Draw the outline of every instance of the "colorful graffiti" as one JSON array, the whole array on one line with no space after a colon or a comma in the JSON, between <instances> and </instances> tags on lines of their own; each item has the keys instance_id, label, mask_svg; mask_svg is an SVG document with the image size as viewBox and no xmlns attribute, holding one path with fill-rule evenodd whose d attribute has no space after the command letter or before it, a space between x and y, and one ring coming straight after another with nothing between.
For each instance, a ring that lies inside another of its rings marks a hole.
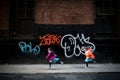
<instances>
[{"instance_id":1,"label":"colorful graffiti","mask_svg":"<svg viewBox=\"0 0 120 80\"><path fill-rule=\"evenodd\" d=\"M23 41L22 41L20 42L19 43L20 50L24 53L36 54L34 55L36 55L40 53L40 47L38 45L33 48L32 47L32 43L30 41L29 44L27 44Z\"/></svg>"},{"instance_id":2,"label":"colorful graffiti","mask_svg":"<svg viewBox=\"0 0 120 80\"><path fill-rule=\"evenodd\" d=\"M76 37L72 36L74 35L68 34L66 35L64 35L61 40L61 43L60 44L63 49L64 49L64 53L67 58L69 58L75 55L76 56L80 56L82 53L84 56L84 50L86 47L90 47L92 50L93 53L95 49L95 45L91 42L89 41L90 39L90 37L85 38L83 33L82 35L81 33L81 38L78 33Z\"/></svg>"},{"instance_id":3,"label":"colorful graffiti","mask_svg":"<svg viewBox=\"0 0 120 80\"><path fill-rule=\"evenodd\" d=\"M40 42L39 46L40 44L40 46L47 45L60 45L60 42L61 36L56 35L52 34L45 34L47 35L39 36Z\"/></svg>"}]
</instances>

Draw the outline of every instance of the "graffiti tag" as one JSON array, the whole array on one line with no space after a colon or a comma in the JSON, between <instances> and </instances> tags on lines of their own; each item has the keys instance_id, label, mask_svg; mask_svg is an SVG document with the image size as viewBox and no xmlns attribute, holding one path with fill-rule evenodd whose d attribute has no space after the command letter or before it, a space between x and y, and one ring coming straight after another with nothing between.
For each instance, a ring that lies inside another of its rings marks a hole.
<instances>
[{"instance_id":1,"label":"graffiti tag","mask_svg":"<svg viewBox=\"0 0 120 80\"><path fill-rule=\"evenodd\" d=\"M43 36L39 36L40 41L41 40L39 45L41 46L44 45L59 45L60 43L61 36L51 34L47 34Z\"/></svg>"},{"instance_id":2,"label":"graffiti tag","mask_svg":"<svg viewBox=\"0 0 120 80\"><path fill-rule=\"evenodd\" d=\"M38 45L33 48L32 49L32 45L30 41L29 44L27 44L23 41L21 41L20 43L19 41L19 46L21 51L24 53L28 53L39 54L40 52L40 47Z\"/></svg>"},{"instance_id":3,"label":"graffiti tag","mask_svg":"<svg viewBox=\"0 0 120 80\"><path fill-rule=\"evenodd\" d=\"M72 36L74 35L68 34L66 35L64 35L61 40L61 44L60 44L63 49L64 49L64 53L67 58L69 58L73 56L73 55L78 56L80 56L82 53L84 56L84 49L88 47L90 47L92 50L93 53L95 49L95 45L91 42L89 41L90 39L90 37L85 38L83 33L82 35L81 33L81 38L78 33L76 37Z\"/></svg>"}]
</instances>

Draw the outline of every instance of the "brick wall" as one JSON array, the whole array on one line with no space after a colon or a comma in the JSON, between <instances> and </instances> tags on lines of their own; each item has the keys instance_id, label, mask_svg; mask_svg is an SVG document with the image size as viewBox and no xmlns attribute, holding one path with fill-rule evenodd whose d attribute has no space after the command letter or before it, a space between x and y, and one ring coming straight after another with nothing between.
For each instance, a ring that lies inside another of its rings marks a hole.
<instances>
[{"instance_id":1,"label":"brick wall","mask_svg":"<svg viewBox=\"0 0 120 80\"><path fill-rule=\"evenodd\" d=\"M40 24L94 24L94 15L95 17L94 11L95 11L94 9L93 0L38 0L36 1L35 12L35 23Z\"/></svg>"},{"instance_id":2,"label":"brick wall","mask_svg":"<svg viewBox=\"0 0 120 80\"><path fill-rule=\"evenodd\" d=\"M9 28L9 5L8 0L0 0L0 30L8 30Z\"/></svg>"}]
</instances>

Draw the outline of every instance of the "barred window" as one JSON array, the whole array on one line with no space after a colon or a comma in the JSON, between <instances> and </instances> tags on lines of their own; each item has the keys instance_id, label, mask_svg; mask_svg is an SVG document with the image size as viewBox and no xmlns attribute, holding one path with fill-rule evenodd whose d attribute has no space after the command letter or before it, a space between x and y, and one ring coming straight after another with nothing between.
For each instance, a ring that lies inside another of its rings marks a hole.
<instances>
[{"instance_id":1,"label":"barred window","mask_svg":"<svg viewBox=\"0 0 120 80\"><path fill-rule=\"evenodd\" d=\"M96 33L115 33L115 26L116 28L115 23L115 4L116 4L115 0L95 0L96 14L96 21L95 19L96 27Z\"/></svg>"},{"instance_id":2,"label":"barred window","mask_svg":"<svg viewBox=\"0 0 120 80\"><path fill-rule=\"evenodd\" d=\"M12 16L16 18L32 18L34 13L33 14L34 8L34 0L11 0L10 2L11 4Z\"/></svg>"},{"instance_id":3,"label":"barred window","mask_svg":"<svg viewBox=\"0 0 120 80\"><path fill-rule=\"evenodd\" d=\"M96 0L96 14L99 15L104 15L102 16L107 15L114 15L114 4L113 0Z\"/></svg>"}]
</instances>

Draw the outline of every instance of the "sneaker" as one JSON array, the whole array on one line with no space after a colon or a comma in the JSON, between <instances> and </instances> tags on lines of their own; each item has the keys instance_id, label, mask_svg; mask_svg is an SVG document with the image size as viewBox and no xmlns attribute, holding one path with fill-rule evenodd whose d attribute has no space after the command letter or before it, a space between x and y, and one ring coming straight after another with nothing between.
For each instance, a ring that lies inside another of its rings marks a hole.
<instances>
[{"instance_id":1,"label":"sneaker","mask_svg":"<svg viewBox=\"0 0 120 80\"><path fill-rule=\"evenodd\" d=\"M88 68L86 65L85 68Z\"/></svg>"},{"instance_id":2,"label":"sneaker","mask_svg":"<svg viewBox=\"0 0 120 80\"><path fill-rule=\"evenodd\" d=\"M59 63L64 64L62 61Z\"/></svg>"}]
</instances>

